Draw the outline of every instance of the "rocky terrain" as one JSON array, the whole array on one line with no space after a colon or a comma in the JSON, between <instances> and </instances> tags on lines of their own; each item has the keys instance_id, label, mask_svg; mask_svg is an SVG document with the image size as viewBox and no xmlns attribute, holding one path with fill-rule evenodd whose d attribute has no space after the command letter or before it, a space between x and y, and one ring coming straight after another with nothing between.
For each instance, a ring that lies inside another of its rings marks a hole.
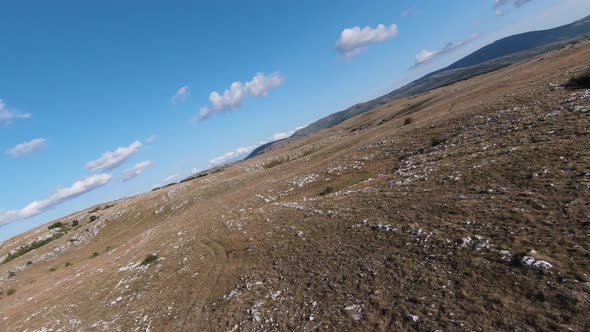
<instances>
[{"instance_id":1,"label":"rocky terrain","mask_svg":"<svg viewBox=\"0 0 590 332\"><path fill-rule=\"evenodd\" d=\"M499 331L590 331L590 89L562 87L568 78L590 66L590 41L582 41L505 68L387 104L316 133L277 144L269 152L189 180L140 195L95 206L37 228L0 243L0 331L354 331Z\"/></svg>"}]
</instances>

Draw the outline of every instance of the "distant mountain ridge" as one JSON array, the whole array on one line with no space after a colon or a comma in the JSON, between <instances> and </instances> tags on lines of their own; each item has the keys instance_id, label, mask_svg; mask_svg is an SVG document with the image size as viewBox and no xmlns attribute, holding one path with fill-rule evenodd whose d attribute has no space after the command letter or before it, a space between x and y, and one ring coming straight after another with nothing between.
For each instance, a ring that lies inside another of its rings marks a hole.
<instances>
[{"instance_id":1,"label":"distant mountain ridge","mask_svg":"<svg viewBox=\"0 0 590 332\"><path fill-rule=\"evenodd\" d=\"M533 31L514 35L503 38L483 47L446 67L428 74L408 84L385 95L366 102L357 104L345 110L331 114L295 132L291 137L298 137L305 136L323 129L332 127L350 118L390 102L394 100L414 95L468 78L477 75L500 69L515 63L563 46L578 39L587 38L590 34L590 15L572 23L547 30ZM276 142L271 142L259 147L246 157L247 159L268 151Z\"/></svg>"}]
</instances>

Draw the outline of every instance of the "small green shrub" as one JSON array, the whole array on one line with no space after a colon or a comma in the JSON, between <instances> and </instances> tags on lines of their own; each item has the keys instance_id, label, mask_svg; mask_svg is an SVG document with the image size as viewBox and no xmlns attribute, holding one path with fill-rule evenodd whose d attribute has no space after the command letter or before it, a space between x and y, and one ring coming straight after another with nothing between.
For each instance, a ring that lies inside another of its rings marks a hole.
<instances>
[{"instance_id":1,"label":"small green shrub","mask_svg":"<svg viewBox=\"0 0 590 332\"><path fill-rule=\"evenodd\" d=\"M100 255L99 253L95 251L95 253L94 251L91 257L92 258L94 258Z\"/></svg>"},{"instance_id":2,"label":"small green shrub","mask_svg":"<svg viewBox=\"0 0 590 332\"><path fill-rule=\"evenodd\" d=\"M52 229L59 228L64 226L64 224L60 222L56 222L48 226L48 229Z\"/></svg>"},{"instance_id":3,"label":"small green shrub","mask_svg":"<svg viewBox=\"0 0 590 332\"><path fill-rule=\"evenodd\" d=\"M34 263L31 261L27 261L26 264L28 266L32 265Z\"/></svg>"},{"instance_id":4,"label":"small green shrub","mask_svg":"<svg viewBox=\"0 0 590 332\"><path fill-rule=\"evenodd\" d=\"M10 289L6 291L6 295L10 295L9 296L14 294L15 292L16 294L16 290L14 289Z\"/></svg>"},{"instance_id":5,"label":"small green shrub","mask_svg":"<svg viewBox=\"0 0 590 332\"><path fill-rule=\"evenodd\" d=\"M57 268L55 267L51 267L50 270L50 272L53 272L57 270Z\"/></svg>"},{"instance_id":6,"label":"small green shrub","mask_svg":"<svg viewBox=\"0 0 590 332\"><path fill-rule=\"evenodd\" d=\"M407 118L405 118L404 121L403 125L406 126L404 125L409 125L413 123L413 118L409 117Z\"/></svg>"},{"instance_id":7,"label":"small green shrub","mask_svg":"<svg viewBox=\"0 0 590 332\"><path fill-rule=\"evenodd\" d=\"M66 262L65 265L65 267L68 267L72 265L70 262Z\"/></svg>"},{"instance_id":8,"label":"small green shrub","mask_svg":"<svg viewBox=\"0 0 590 332\"><path fill-rule=\"evenodd\" d=\"M153 254L149 254L142 262L141 265L148 265L154 262L158 259L158 256Z\"/></svg>"},{"instance_id":9,"label":"small green shrub","mask_svg":"<svg viewBox=\"0 0 590 332\"><path fill-rule=\"evenodd\" d=\"M8 275L9 278L14 277L16 276L16 272L14 271L10 271L9 270Z\"/></svg>"},{"instance_id":10,"label":"small green shrub","mask_svg":"<svg viewBox=\"0 0 590 332\"><path fill-rule=\"evenodd\" d=\"M89 219L89 222L92 222L98 219L99 218L95 215L91 215Z\"/></svg>"},{"instance_id":11,"label":"small green shrub","mask_svg":"<svg viewBox=\"0 0 590 332\"><path fill-rule=\"evenodd\" d=\"M76 219L72 221L72 226L78 226L79 222L80 221Z\"/></svg>"},{"instance_id":12,"label":"small green shrub","mask_svg":"<svg viewBox=\"0 0 590 332\"><path fill-rule=\"evenodd\" d=\"M443 140L440 138L436 136L433 136L431 139L431 146L434 147L439 145L443 143Z\"/></svg>"},{"instance_id":13,"label":"small green shrub","mask_svg":"<svg viewBox=\"0 0 590 332\"><path fill-rule=\"evenodd\" d=\"M331 193L335 192L335 190L332 186L328 186L319 194L322 196L327 195Z\"/></svg>"}]
</instances>

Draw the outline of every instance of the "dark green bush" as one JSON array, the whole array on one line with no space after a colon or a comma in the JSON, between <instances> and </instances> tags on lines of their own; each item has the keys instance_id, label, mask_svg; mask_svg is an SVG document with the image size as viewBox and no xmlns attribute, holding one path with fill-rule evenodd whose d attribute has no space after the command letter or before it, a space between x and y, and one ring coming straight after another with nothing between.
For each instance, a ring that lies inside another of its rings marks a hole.
<instances>
[{"instance_id":1,"label":"dark green bush","mask_svg":"<svg viewBox=\"0 0 590 332\"><path fill-rule=\"evenodd\" d=\"M404 126L407 125L411 125L409 124L413 123L413 118L409 117L407 118L405 118L404 121Z\"/></svg>"},{"instance_id":2,"label":"dark green bush","mask_svg":"<svg viewBox=\"0 0 590 332\"><path fill-rule=\"evenodd\" d=\"M146 265L150 264L154 262L158 259L158 256L153 254L149 254L142 262L141 265Z\"/></svg>"},{"instance_id":3,"label":"dark green bush","mask_svg":"<svg viewBox=\"0 0 590 332\"><path fill-rule=\"evenodd\" d=\"M440 138L435 136L431 138L431 146L434 147L439 145L443 143L443 140Z\"/></svg>"},{"instance_id":4,"label":"dark green bush","mask_svg":"<svg viewBox=\"0 0 590 332\"><path fill-rule=\"evenodd\" d=\"M580 73L575 75L571 77L565 85L568 87L573 88L590 88L590 68L588 68Z\"/></svg>"},{"instance_id":5,"label":"dark green bush","mask_svg":"<svg viewBox=\"0 0 590 332\"><path fill-rule=\"evenodd\" d=\"M334 192L335 190L332 186L328 186L319 194L321 195L323 195L321 196L326 195Z\"/></svg>"},{"instance_id":6,"label":"dark green bush","mask_svg":"<svg viewBox=\"0 0 590 332\"><path fill-rule=\"evenodd\" d=\"M64 224L60 222L56 222L48 226L48 229L52 229L59 228L64 226Z\"/></svg>"}]
</instances>

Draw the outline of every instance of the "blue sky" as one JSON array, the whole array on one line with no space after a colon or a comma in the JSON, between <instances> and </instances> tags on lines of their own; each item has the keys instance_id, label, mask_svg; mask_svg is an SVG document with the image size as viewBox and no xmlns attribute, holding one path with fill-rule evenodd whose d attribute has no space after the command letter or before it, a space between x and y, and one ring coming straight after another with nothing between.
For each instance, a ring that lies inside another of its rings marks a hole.
<instances>
[{"instance_id":1,"label":"blue sky","mask_svg":"<svg viewBox=\"0 0 590 332\"><path fill-rule=\"evenodd\" d=\"M259 143L284 136L296 128L357 103L374 98L453 61L497 39L515 33L561 25L590 14L590 2L585 0L395 1L339 1L337 6L328 1L226 1L222 5L207 1L94 1L0 1L0 184L0 240L87 206L150 190L152 186L190 175L194 168L202 170L226 160L242 157Z\"/></svg>"}]
</instances>

